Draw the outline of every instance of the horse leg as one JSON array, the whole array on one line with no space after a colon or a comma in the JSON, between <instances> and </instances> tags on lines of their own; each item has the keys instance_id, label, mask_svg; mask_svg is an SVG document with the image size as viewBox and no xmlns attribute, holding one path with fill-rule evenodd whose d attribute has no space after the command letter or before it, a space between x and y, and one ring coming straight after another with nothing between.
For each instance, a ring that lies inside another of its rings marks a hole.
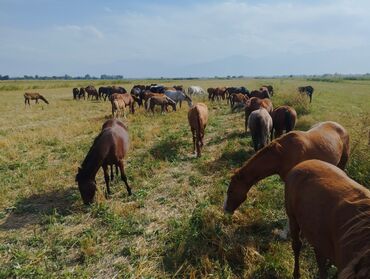
<instances>
[{"instance_id":1,"label":"horse leg","mask_svg":"<svg viewBox=\"0 0 370 279\"><path fill-rule=\"evenodd\" d=\"M182 105L182 100L180 100L179 102L180 110Z\"/></svg>"},{"instance_id":2,"label":"horse leg","mask_svg":"<svg viewBox=\"0 0 370 279\"><path fill-rule=\"evenodd\" d=\"M109 184L109 178L108 167L107 165L103 165L102 167L104 172L104 177L106 185L106 191L107 191L105 195L107 199L108 195L110 195L111 194Z\"/></svg>"},{"instance_id":3,"label":"horse leg","mask_svg":"<svg viewBox=\"0 0 370 279\"><path fill-rule=\"evenodd\" d=\"M113 169L113 165L111 165L110 168L111 179L113 182L114 178Z\"/></svg>"},{"instance_id":4,"label":"horse leg","mask_svg":"<svg viewBox=\"0 0 370 279\"><path fill-rule=\"evenodd\" d=\"M327 273L326 262L327 262L325 257L322 256L317 250L318 249L314 249L317 263L319 271L319 278L322 279L326 279L328 274Z\"/></svg>"},{"instance_id":5,"label":"horse leg","mask_svg":"<svg viewBox=\"0 0 370 279\"><path fill-rule=\"evenodd\" d=\"M128 184L126 174L125 176L124 167L122 160L118 162L118 164L121 174L121 178L124 182L125 183L128 194L129 195L131 195L132 194L131 189Z\"/></svg>"},{"instance_id":6,"label":"horse leg","mask_svg":"<svg viewBox=\"0 0 370 279\"><path fill-rule=\"evenodd\" d=\"M195 130L193 129L191 129L193 141L193 154L195 154L196 146L196 139Z\"/></svg>"},{"instance_id":7,"label":"horse leg","mask_svg":"<svg viewBox=\"0 0 370 279\"><path fill-rule=\"evenodd\" d=\"M198 158L201 157L201 143L200 145L201 140L200 137L199 139L197 135L196 138L196 144L197 156ZM198 134L197 132L196 134ZM198 128L199 130L199 127Z\"/></svg>"},{"instance_id":8,"label":"horse leg","mask_svg":"<svg viewBox=\"0 0 370 279\"><path fill-rule=\"evenodd\" d=\"M294 267L294 271L293 275L294 279L300 278L299 263L299 256L302 244L302 243L300 239L300 230L299 226L294 218L289 218L289 223L292 240L292 247L294 254L294 262L295 260Z\"/></svg>"}]
</instances>

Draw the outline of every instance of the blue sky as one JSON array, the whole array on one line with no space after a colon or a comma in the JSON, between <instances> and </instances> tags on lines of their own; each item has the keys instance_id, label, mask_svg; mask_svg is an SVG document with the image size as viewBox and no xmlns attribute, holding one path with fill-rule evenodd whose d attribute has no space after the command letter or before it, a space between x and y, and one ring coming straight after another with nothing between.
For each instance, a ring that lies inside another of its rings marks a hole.
<instances>
[{"instance_id":1,"label":"blue sky","mask_svg":"<svg viewBox=\"0 0 370 279\"><path fill-rule=\"evenodd\" d=\"M188 76L208 76L229 74L260 75L342 73L361 73L370 72L370 1L365 0L279 1L219 1L215 0L199 1L173 1L167 0L155 1L29 0L0 0L0 74L20 75L29 74L50 75L121 74L127 77Z\"/></svg>"}]
</instances>

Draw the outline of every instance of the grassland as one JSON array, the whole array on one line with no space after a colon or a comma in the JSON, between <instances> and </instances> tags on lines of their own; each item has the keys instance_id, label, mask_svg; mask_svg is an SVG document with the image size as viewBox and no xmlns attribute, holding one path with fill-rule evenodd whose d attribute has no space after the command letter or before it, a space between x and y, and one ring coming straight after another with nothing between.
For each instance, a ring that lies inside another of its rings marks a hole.
<instances>
[{"instance_id":1,"label":"grassland","mask_svg":"<svg viewBox=\"0 0 370 279\"><path fill-rule=\"evenodd\" d=\"M102 196L102 186L95 205L83 207L74 179L77 169L104 121L110 117L110 103L100 101L73 101L71 87L85 85L90 81L0 82L0 278L264 278L288 278L292 275L293 259L289 241L280 240L273 232L285 226L286 218L283 206L283 185L277 176L266 178L251 189L247 200L232 218L224 216L221 208L228 183L233 169L241 166L253 153L250 137L244 134L243 113L231 113L226 103L209 103L201 97L195 101L206 101L210 110L210 121L206 131L203 157L197 160L191 153L191 136L186 117L187 105L175 113L150 115L141 110L127 118L131 139L131 148L125 163L129 181L135 194L128 198L123 182L116 180L112 189L114 194L107 200ZM347 128L351 136L352 155L346 171L354 179L369 187L370 179L369 129L370 125L370 81L310 82L315 88L312 105L297 97L296 88L309 82L294 79L242 80L207 80L174 82L186 85L196 84L205 88L218 85L231 86L245 85L249 88L257 88L264 83L273 84L276 90L273 105L290 104L297 108L299 115L297 129L305 130L318 121L329 120L337 121ZM311 248L305 243L302 258L302 278L315 278L316 266ZM50 105L40 104L25 108L23 102L23 90L38 91L50 101ZM97 185L104 186L103 174L98 172ZM98 81L96 85L110 83ZM123 86L130 88L132 84L127 83Z\"/></svg>"}]
</instances>

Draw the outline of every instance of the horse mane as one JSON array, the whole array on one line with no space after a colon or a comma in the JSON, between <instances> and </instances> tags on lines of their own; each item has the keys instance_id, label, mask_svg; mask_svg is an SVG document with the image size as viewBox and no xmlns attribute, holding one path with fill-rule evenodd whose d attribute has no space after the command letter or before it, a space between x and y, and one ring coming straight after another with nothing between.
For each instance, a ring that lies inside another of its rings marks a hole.
<instances>
[{"instance_id":1,"label":"horse mane","mask_svg":"<svg viewBox=\"0 0 370 279\"><path fill-rule=\"evenodd\" d=\"M99 153L100 152L96 152L98 143L101 138L106 130L110 128L111 127L108 127L103 130L94 140L92 145L80 167L76 176L76 181L77 181L83 178L86 178L91 171L97 164L101 165L101 157Z\"/></svg>"},{"instance_id":2,"label":"horse mane","mask_svg":"<svg viewBox=\"0 0 370 279\"><path fill-rule=\"evenodd\" d=\"M346 243L345 246L347 246L355 242L366 243L370 243L370 206L367 207L369 208L367 208L363 211L358 210L358 214L357 214L347 221L343 226L343 227L352 223L345 233L342 237L341 240Z\"/></svg>"}]
</instances>

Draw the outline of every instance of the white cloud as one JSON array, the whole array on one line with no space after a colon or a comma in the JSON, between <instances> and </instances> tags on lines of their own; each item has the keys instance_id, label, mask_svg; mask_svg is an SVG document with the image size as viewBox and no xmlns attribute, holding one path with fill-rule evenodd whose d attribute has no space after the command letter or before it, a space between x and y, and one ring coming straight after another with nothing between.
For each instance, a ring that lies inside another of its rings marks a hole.
<instances>
[{"instance_id":1,"label":"white cloud","mask_svg":"<svg viewBox=\"0 0 370 279\"><path fill-rule=\"evenodd\" d=\"M95 26L91 25L82 26L74 25L64 25L62 26L58 26L57 25L56 30L62 32L65 36L71 35L75 36L80 37L92 36L98 39L102 39L104 36L102 32L98 30Z\"/></svg>"}]
</instances>

